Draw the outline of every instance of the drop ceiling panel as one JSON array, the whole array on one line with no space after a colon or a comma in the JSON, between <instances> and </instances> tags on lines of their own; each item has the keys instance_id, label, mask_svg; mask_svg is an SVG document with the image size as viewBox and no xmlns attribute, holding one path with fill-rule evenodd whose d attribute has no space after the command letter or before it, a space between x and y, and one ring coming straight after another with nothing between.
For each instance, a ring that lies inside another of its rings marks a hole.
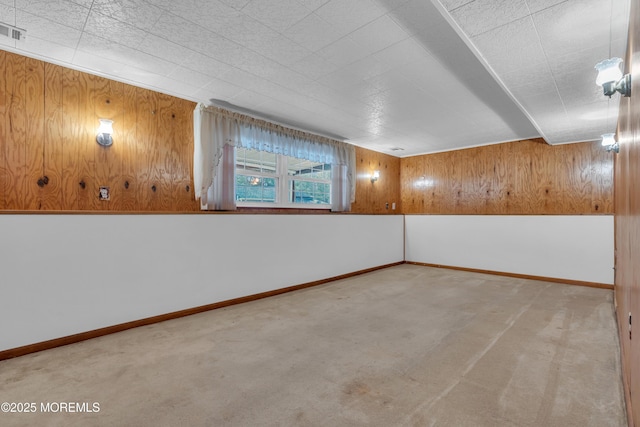
<instances>
[{"instance_id":1,"label":"drop ceiling panel","mask_svg":"<svg viewBox=\"0 0 640 427\"><path fill-rule=\"evenodd\" d=\"M144 30L149 30L155 23L163 12L163 10L143 0L94 0L91 6L92 13L107 16L119 22L125 23ZM144 20L139 18L144 16Z\"/></svg>"},{"instance_id":2,"label":"drop ceiling panel","mask_svg":"<svg viewBox=\"0 0 640 427\"><path fill-rule=\"evenodd\" d=\"M0 0L0 21L27 29L27 37L21 42L0 38L0 48L204 103L214 99L236 109L323 134L341 138L358 145L400 156L473 146L544 135L550 143L565 142L612 127L617 110L600 98L593 82L594 59L610 51L623 53L627 27L618 23L629 15L623 0L430 0L163 0ZM609 20L617 23L608 31L599 29ZM390 151L399 146L405 151Z\"/></svg>"},{"instance_id":3,"label":"drop ceiling panel","mask_svg":"<svg viewBox=\"0 0 640 427\"><path fill-rule=\"evenodd\" d=\"M450 9L452 16L460 26L464 28L467 35L472 37L514 21L521 19L530 13L525 0L503 0L499 1L491 0L474 0L454 9Z\"/></svg>"},{"instance_id":4,"label":"drop ceiling panel","mask_svg":"<svg viewBox=\"0 0 640 427\"><path fill-rule=\"evenodd\" d=\"M15 0L15 6L16 8L65 26L79 30L82 30L90 9L67 0Z\"/></svg>"},{"instance_id":5,"label":"drop ceiling panel","mask_svg":"<svg viewBox=\"0 0 640 427\"><path fill-rule=\"evenodd\" d=\"M243 12L269 27L279 32L285 31L311 13L311 11L297 0L279 0L275 2L272 0L255 0L248 3L242 10Z\"/></svg>"},{"instance_id":6,"label":"drop ceiling panel","mask_svg":"<svg viewBox=\"0 0 640 427\"><path fill-rule=\"evenodd\" d=\"M46 40L46 41L70 48L75 48L79 42L82 32L77 29L53 22L39 16L20 10L12 10L11 13L15 13L16 19L25 28L29 27L28 38L36 38L41 41Z\"/></svg>"},{"instance_id":7,"label":"drop ceiling panel","mask_svg":"<svg viewBox=\"0 0 640 427\"><path fill-rule=\"evenodd\" d=\"M594 83L596 75L594 65L603 59L614 56L623 57L628 23L628 0L521 0L510 2L487 0L473 0L461 5L443 0L440 5L477 55L535 125L547 142L554 144L598 139L600 134L614 131L617 113ZM488 14L493 14L498 18L486 22Z\"/></svg>"}]
</instances>

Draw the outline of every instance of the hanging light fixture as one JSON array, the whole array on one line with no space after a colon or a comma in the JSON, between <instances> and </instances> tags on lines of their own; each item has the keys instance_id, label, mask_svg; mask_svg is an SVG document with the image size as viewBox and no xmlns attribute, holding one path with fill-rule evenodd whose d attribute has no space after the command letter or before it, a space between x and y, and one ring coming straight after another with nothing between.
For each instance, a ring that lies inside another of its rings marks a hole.
<instances>
[{"instance_id":1,"label":"hanging light fixture","mask_svg":"<svg viewBox=\"0 0 640 427\"><path fill-rule=\"evenodd\" d=\"M619 58L616 57L604 60L596 64L595 68L598 72L596 80L597 85L602 86L604 95L610 97L618 91L622 96L629 97L631 94L631 78L630 74L623 75L619 66L623 61Z\"/></svg>"},{"instance_id":2,"label":"hanging light fixture","mask_svg":"<svg viewBox=\"0 0 640 427\"><path fill-rule=\"evenodd\" d=\"M615 139L615 134L613 133L609 133L601 135L602 139L602 146L605 147L605 148L607 152L614 151L615 153L619 153L619 145L617 141Z\"/></svg>"}]
</instances>

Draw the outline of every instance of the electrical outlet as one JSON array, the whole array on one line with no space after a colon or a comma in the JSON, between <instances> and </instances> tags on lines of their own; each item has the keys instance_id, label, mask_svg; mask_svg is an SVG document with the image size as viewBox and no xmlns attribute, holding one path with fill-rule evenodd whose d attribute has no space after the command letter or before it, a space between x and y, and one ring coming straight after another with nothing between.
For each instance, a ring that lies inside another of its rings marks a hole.
<instances>
[{"instance_id":1,"label":"electrical outlet","mask_svg":"<svg viewBox=\"0 0 640 427\"><path fill-rule=\"evenodd\" d=\"M389 207L389 205L388 201L385 205L385 207L388 211Z\"/></svg>"},{"instance_id":2,"label":"electrical outlet","mask_svg":"<svg viewBox=\"0 0 640 427\"><path fill-rule=\"evenodd\" d=\"M99 200L106 201L110 200L110 188L105 186L101 186L99 189Z\"/></svg>"}]
</instances>

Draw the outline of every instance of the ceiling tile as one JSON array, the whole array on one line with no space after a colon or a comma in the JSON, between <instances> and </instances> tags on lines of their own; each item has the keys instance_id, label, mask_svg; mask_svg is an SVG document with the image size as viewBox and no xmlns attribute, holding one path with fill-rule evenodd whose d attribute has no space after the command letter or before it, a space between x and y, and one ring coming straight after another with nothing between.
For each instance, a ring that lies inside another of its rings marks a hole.
<instances>
[{"instance_id":1,"label":"ceiling tile","mask_svg":"<svg viewBox=\"0 0 640 427\"><path fill-rule=\"evenodd\" d=\"M294 25L312 12L309 9L301 4L298 0L279 0L275 2L272 0L251 0L241 11L252 17L258 21L279 32L282 32Z\"/></svg>"},{"instance_id":2,"label":"ceiling tile","mask_svg":"<svg viewBox=\"0 0 640 427\"><path fill-rule=\"evenodd\" d=\"M86 33L85 32L82 36L78 45L78 50L131 66L160 75L167 75L175 68L175 64L156 57L108 40Z\"/></svg>"},{"instance_id":3,"label":"ceiling tile","mask_svg":"<svg viewBox=\"0 0 640 427\"><path fill-rule=\"evenodd\" d=\"M236 95L230 99L230 102L239 105L243 106L244 108L255 109L266 103L272 103L275 101L273 99L259 93L247 90L244 90Z\"/></svg>"},{"instance_id":4,"label":"ceiling tile","mask_svg":"<svg viewBox=\"0 0 640 427\"><path fill-rule=\"evenodd\" d=\"M246 6L250 1L251 0L218 0L221 2L219 3L223 3L226 5L234 8L239 10Z\"/></svg>"},{"instance_id":5,"label":"ceiling tile","mask_svg":"<svg viewBox=\"0 0 640 427\"><path fill-rule=\"evenodd\" d=\"M242 13L234 8L219 1L213 0L154 0L154 4L177 16L181 17L187 21L187 25L195 24L214 32L219 32L232 23L242 16Z\"/></svg>"},{"instance_id":6,"label":"ceiling tile","mask_svg":"<svg viewBox=\"0 0 640 427\"><path fill-rule=\"evenodd\" d=\"M349 38L357 43L363 49L363 53L371 54L377 52L409 37L409 35L398 26L393 20L386 16L385 15L349 34Z\"/></svg>"},{"instance_id":7,"label":"ceiling tile","mask_svg":"<svg viewBox=\"0 0 640 427\"><path fill-rule=\"evenodd\" d=\"M327 22L315 14L308 15L299 22L282 33L291 40L313 52L318 50L338 40L344 36L347 32L339 32Z\"/></svg>"},{"instance_id":8,"label":"ceiling tile","mask_svg":"<svg viewBox=\"0 0 640 427\"><path fill-rule=\"evenodd\" d=\"M374 54L374 57L381 62L386 63L394 67L399 67L412 62L428 54L419 43L418 44L414 38L407 38Z\"/></svg>"},{"instance_id":9,"label":"ceiling tile","mask_svg":"<svg viewBox=\"0 0 640 427\"><path fill-rule=\"evenodd\" d=\"M147 34L146 32L130 25L107 16L96 12L92 10L86 22L85 29L86 33L92 34L111 41L133 48L137 48L145 38Z\"/></svg>"},{"instance_id":10,"label":"ceiling tile","mask_svg":"<svg viewBox=\"0 0 640 427\"><path fill-rule=\"evenodd\" d=\"M475 1L476 0L438 0L447 11L451 11L462 6Z\"/></svg>"},{"instance_id":11,"label":"ceiling tile","mask_svg":"<svg viewBox=\"0 0 640 427\"><path fill-rule=\"evenodd\" d=\"M610 0L606 1L600 0L573 0L561 3L532 15L542 45L549 56L568 54L576 50L581 50L589 46L596 46L609 39L609 25L605 26L601 25L603 16L610 16L611 8Z\"/></svg>"},{"instance_id":12,"label":"ceiling tile","mask_svg":"<svg viewBox=\"0 0 640 427\"><path fill-rule=\"evenodd\" d=\"M91 7L93 12L97 12L133 26L140 29L149 30L156 22L162 13L161 9L148 3L143 0L94 0Z\"/></svg>"},{"instance_id":13,"label":"ceiling tile","mask_svg":"<svg viewBox=\"0 0 640 427\"><path fill-rule=\"evenodd\" d=\"M254 50L266 57L270 58L276 62L287 66L297 62L306 57L312 52L310 50L294 42L282 35L278 35L275 39L260 41L254 45Z\"/></svg>"},{"instance_id":14,"label":"ceiling tile","mask_svg":"<svg viewBox=\"0 0 640 427\"><path fill-rule=\"evenodd\" d=\"M529 10L525 0L475 0L451 11L451 15L456 21L463 31L470 37L477 35L500 26L514 21L529 15Z\"/></svg>"},{"instance_id":15,"label":"ceiling tile","mask_svg":"<svg viewBox=\"0 0 640 427\"><path fill-rule=\"evenodd\" d=\"M132 83L142 84L142 78L130 79L128 75L124 73L129 67L125 64L104 56L99 53L94 53L76 50L74 55L73 62L74 67L79 68L82 70L92 70L94 74L105 75L115 75L119 76L119 81L126 81ZM143 73L139 73L141 78ZM149 73L145 73L147 76Z\"/></svg>"},{"instance_id":16,"label":"ceiling tile","mask_svg":"<svg viewBox=\"0 0 640 427\"><path fill-rule=\"evenodd\" d=\"M330 0L298 0L300 3L308 9L312 11L313 11L319 8L325 4Z\"/></svg>"},{"instance_id":17,"label":"ceiling tile","mask_svg":"<svg viewBox=\"0 0 640 427\"><path fill-rule=\"evenodd\" d=\"M531 13L535 13L548 8L564 2L569 1L570 0L526 0L528 6Z\"/></svg>"},{"instance_id":18,"label":"ceiling tile","mask_svg":"<svg viewBox=\"0 0 640 427\"><path fill-rule=\"evenodd\" d=\"M245 89L240 87L219 79L212 79L207 85L199 89L194 95L197 100L204 103L209 103L210 99L230 99Z\"/></svg>"},{"instance_id":19,"label":"ceiling tile","mask_svg":"<svg viewBox=\"0 0 640 427\"><path fill-rule=\"evenodd\" d=\"M189 94L190 97L200 89L193 85L188 81L180 79L178 80L172 79L168 77L159 75L154 75L143 78L145 82L157 91L171 95L181 93Z\"/></svg>"},{"instance_id":20,"label":"ceiling tile","mask_svg":"<svg viewBox=\"0 0 640 427\"><path fill-rule=\"evenodd\" d=\"M284 67L279 67L269 74L260 75L272 83L275 83L285 88L301 93L305 93L308 86L309 85L314 83L310 78L299 73L293 70L288 69Z\"/></svg>"},{"instance_id":21,"label":"ceiling tile","mask_svg":"<svg viewBox=\"0 0 640 427\"><path fill-rule=\"evenodd\" d=\"M318 79L337 70L339 67L319 55L312 54L291 65L291 68L296 71L305 75L311 79L314 80Z\"/></svg>"},{"instance_id":22,"label":"ceiling tile","mask_svg":"<svg viewBox=\"0 0 640 427\"><path fill-rule=\"evenodd\" d=\"M208 85L212 81L212 77L208 75L186 68L182 66L177 66L167 77L174 80L182 80L188 82L191 87L199 88Z\"/></svg>"},{"instance_id":23,"label":"ceiling tile","mask_svg":"<svg viewBox=\"0 0 640 427\"><path fill-rule=\"evenodd\" d=\"M21 10L16 10L16 21L15 25L21 28L28 28L26 41L30 44L33 37L40 39L39 46L42 47L42 40L47 40L58 45L64 46L75 49L82 34L80 30L59 24Z\"/></svg>"},{"instance_id":24,"label":"ceiling tile","mask_svg":"<svg viewBox=\"0 0 640 427\"><path fill-rule=\"evenodd\" d=\"M318 51L318 54L339 67L343 67L367 56L367 53L363 52L362 47L350 39L345 37Z\"/></svg>"},{"instance_id":25,"label":"ceiling tile","mask_svg":"<svg viewBox=\"0 0 640 427\"><path fill-rule=\"evenodd\" d=\"M87 8L91 8L92 5L94 0L70 0L73 2L77 4ZM12 0L6 0L9 1L14 1Z\"/></svg>"},{"instance_id":26,"label":"ceiling tile","mask_svg":"<svg viewBox=\"0 0 640 427\"><path fill-rule=\"evenodd\" d=\"M183 63L191 55L196 52L152 34L147 34L145 37L137 47L141 51L154 56L176 63Z\"/></svg>"},{"instance_id":27,"label":"ceiling tile","mask_svg":"<svg viewBox=\"0 0 640 427\"><path fill-rule=\"evenodd\" d=\"M82 30L89 13L89 9L67 0L15 0L15 6L16 8L27 12L75 29Z\"/></svg>"},{"instance_id":28,"label":"ceiling tile","mask_svg":"<svg viewBox=\"0 0 640 427\"><path fill-rule=\"evenodd\" d=\"M150 32L159 38L167 40L173 43L213 57L230 55L240 50L240 46L206 29L193 24L185 19L168 12L164 12L160 17Z\"/></svg>"},{"instance_id":29,"label":"ceiling tile","mask_svg":"<svg viewBox=\"0 0 640 427\"><path fill-rule=\"evenodd\" d=\"M540 45L531 17L528 16L481 34L471 39L473 43L490 66L499 74L522 68L534 63L541 63L546 61L545 53Z\"/></svg>"},{"instance_id":30,"label":"ceiling tile","mask_svg":"<svg viewBox=\"0 0 640 427\"><path fill-rule=\"evenodd\" d=\"M348 65L343 69L357 76L361 80L368 79L374 76L382 74L397 66L398 65L391 61L381 61L373 56L369 56Z\"/></svg>"},{"instance_id":31,"label":"ceiling tile","mask_svg":"<svg viewBox=\"0 0 640 427\"><path fill-rule=\"evenodd\" d=\"M235 42L249 49L257 50L266 43L273 42L280 36L280 34L250 17L239 17L230 19L223 27L216 30L217 34L222 34L226 38Z\"/></svg>"},{"instance_id":32,"label":"ceiling tile","mask_svg":"<svg viewBox=\"0 0 640 427\"><path fill-rule=\"evenodd\" d=\"M28 40L29 46L29 52L31 55L35 54L45 58L47 58L58 63L67 64L71 64L76 50L68 46L59 44L48 38L43 39L30 34ZM20 44L17 44L16 48L20 49Z\"/></svg>"},{"instance_id":33,"label":"ceiling tile","mask_svg":"<svg viewBox=\"0 0 640 427\"><path fill-rule=\"evenodd\" d=\"M232 67L213 58L201 54L197 52L192 52L189 54L190 51L186 51L188 54L186 58L178 62L188 69L204 74L210 77L216 77L221 75L230 70Z\"/></svg>"},{"instance_id":34,"label":"ceiling tile","mask_svg":"<svg viewBox=\"0 0 640 427\"><path fill-rule=\"evenodd\" d=\"M16 20L16 8L12 7L13 3L12 1L11 5L0 4L0 22L2 22L11 25L17 25Z\"/></svg>"},{"instance_id":35,"label":"ceiling tile","mask_svg":"<svg viewBox=\"0 0 640 427\"><path fill-rule=\"evenodd\" d=\"M549 87L554 87L554 78L549 64L546 61L541 63L534 63L522 68L512 71L500 74L499 77L508 89L529 85L533 82L537 84L549 85Z\"/></svg>"},{"instance_id":36,"label":"ceiling tile","mask_svg":"<svg viewBox=\"0 0 640 427\"><path fill-rule=\"evenodd\" d=\"M351 32L385 14L385 11L377 6L373 0L351 0L347 1L341 0L331 0L315 11L317 15L331 23L341 31Z\"/></svg>"}]
</instances>

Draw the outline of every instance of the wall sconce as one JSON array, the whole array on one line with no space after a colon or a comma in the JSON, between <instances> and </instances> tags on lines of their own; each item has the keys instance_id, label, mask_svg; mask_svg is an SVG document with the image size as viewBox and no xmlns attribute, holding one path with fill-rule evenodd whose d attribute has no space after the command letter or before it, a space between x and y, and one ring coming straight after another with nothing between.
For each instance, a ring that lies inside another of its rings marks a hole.
<instances>
[{"instance_id":1,"label":"wall sconce","mask_svg":"<svg viewBox=\"0 0 640 427\"><path fill-rule=\"evenodd\" d=\"M112 135L113 133L113 121L106 119L99 119L100 123L96 139L97 143L102 146L108 146L112 145L113 141Z\"/></svg>"},{"instance_id":2,"label":"wall sconce","mask_svg":"<svg viewBox=\"0 0 640 427\"><path fill-rule=\"evenodd\" d=\"M623 62L621 58L609 58L611 59L604 60L596 64L595 68L598 72L598 75L596 79L596 84L602 86L604 95L610 97L618 91L623 96L628 98L631 94L631 78L630 74L623 75L618 65Z\"/></svg>"},{"instance_id":3,"label":"wall sconce","mask_svg":"<svg viewBox=\"0 0 640 427\"><path fill-rule=\"evenodd\" d=\"M379 170L374 170L370 178L371 182L372 183L376 182L379 178L380 177L380 173Z\"/></svg>"},{"instance_id":4,"label":"wall sconce","mask_svg":"<svg viewBox=\"0 0 640 427\"><path fill-rule=\"evenodd\" d=\"M602 134L602 146L605 147L606 151L609 152L614 151L615 153L619 153L619 145L617 141L615 139L615 134L613 133Z\"/></svg>"}]
</instances>

